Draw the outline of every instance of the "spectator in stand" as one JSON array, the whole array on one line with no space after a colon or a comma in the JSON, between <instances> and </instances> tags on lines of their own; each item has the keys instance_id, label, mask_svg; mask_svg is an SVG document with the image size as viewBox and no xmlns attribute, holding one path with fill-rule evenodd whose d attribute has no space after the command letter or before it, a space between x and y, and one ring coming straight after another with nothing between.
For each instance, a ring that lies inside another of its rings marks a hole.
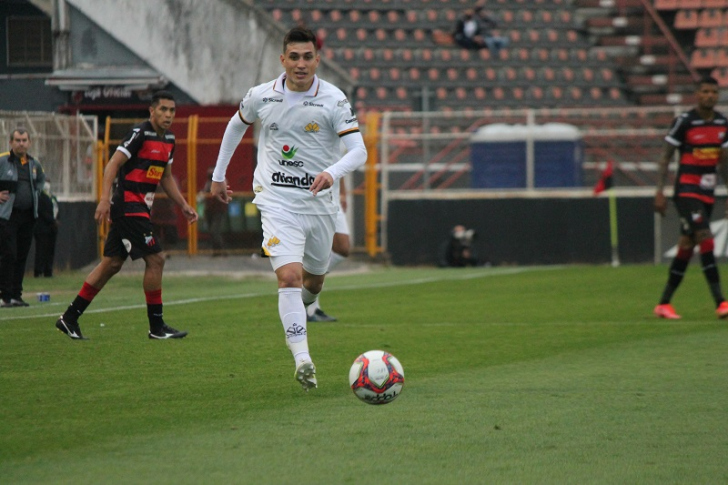
<instances>
[{"instance_id":1,"label":"spectator in stand","mask_svg":"<svg viewBox=\"0 0 728 485\"><path fill-rule=\"evenodd\" d=\"M473 9L467 9L457 21L453 35L454 41L463 48L477 50L487 47L494 55L498 55L499 51L508 44L508 38L493 35L491 29L497 28L497 23L489 16L482 7L477 7Z\"/></svg>"}]
</instances>

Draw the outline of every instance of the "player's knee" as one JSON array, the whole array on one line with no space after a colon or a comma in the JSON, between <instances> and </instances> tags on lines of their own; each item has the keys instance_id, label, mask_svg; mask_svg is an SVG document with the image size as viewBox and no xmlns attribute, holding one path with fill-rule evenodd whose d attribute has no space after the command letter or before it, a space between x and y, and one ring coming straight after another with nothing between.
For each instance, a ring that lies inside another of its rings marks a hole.
<instances>
[{"instance_id":1,"label":"player's knee","mask_svg":"<svg viewBox=\"0 0 728 485\"><path fill-rule=\"evenodd\" d=\"M108 275L112 276L119 272L124 264L124 260L117 258L104 258L104 273L108 274Z\"/></svg>"}]
</instances>

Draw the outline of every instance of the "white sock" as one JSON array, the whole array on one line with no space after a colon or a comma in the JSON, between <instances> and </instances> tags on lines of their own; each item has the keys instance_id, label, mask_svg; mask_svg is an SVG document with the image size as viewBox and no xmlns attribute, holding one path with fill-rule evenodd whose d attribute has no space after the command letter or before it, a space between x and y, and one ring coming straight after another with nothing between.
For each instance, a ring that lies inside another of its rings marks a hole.
<instances>
[{"instance_id":1,"label":"white sock","mask_svg":"<svg viewBox=\"0 0 728 485\"><path fill-rule=\"evenodd\" d=\"M305 309L303 304L301 295L302 291L300 288L281 288L278 290L279 296L278 304L279 310L279 315L284 328L287 345L295 359L297 365L303 360L310 360L307 336L307 323Z\"/></svg>"},{"instance_id":2,"label":"white sock","mask_svg":"<svg viewBox=\"0 0 728 485\"><path fill-rule=\"evenodd\" d=\"M330 272L343 261L347 258L346 257L332 251L330 254L328 269L328 272Z\"/></svg>"}]
</instances>

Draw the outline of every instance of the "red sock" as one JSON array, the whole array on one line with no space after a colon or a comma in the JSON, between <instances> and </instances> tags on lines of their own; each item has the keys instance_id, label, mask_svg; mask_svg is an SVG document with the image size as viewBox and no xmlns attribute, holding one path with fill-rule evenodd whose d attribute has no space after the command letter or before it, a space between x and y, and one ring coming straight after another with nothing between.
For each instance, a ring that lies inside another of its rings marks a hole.
<instances>
[{"instance_id":1,"label":"red sock","mask_svg":"<svg viewBox=\"0 0 728 485\"><path fill-rule=\"evenodd\" d=\"M149 304L162 304L162 288L155 290L145 291L146 303Z\"/></svg>"},{"instance_id":2,"label":"red sock","mask_svg":"<svg viewBox=\"0 0 728 485\"><path fill-rule=\"evenodd\" d=\"M94 298L99 292L100 290L85 282L84 283L78 295L80 297L89 302L91 302Z\"/></svg>"}]
</instances>

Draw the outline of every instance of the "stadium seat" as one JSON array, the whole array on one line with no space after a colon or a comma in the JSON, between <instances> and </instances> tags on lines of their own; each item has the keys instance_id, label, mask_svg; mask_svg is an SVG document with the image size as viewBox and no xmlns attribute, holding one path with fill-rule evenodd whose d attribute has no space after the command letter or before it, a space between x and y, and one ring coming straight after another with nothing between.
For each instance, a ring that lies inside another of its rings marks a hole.
<instances>
[{"instance_id":1,"label":"stadium seat","mask_svg":"<svg viewBox=\"0 0 728 485\"><path fill-rule=\"evenodd\" d=\"M656 0L654 5L656 9L661 10L675 10L679 8L678 3L679 5L679 0Z\"/></svg>"},{"instance_id":2,"label":"stadium seat","mask_svg":"<svg viewBox=\"0 0 728 485\"><path fill-rule=\"evenodd\" d=\"M704 0L678 0L678 8L683 9L698 9L702 7L702 1Z\"/></svg>"},{"instance_id":3,"label":"stadium seat","mask_svg":"<svg viewBox=\"0 0 728 485\"><path fill-rule=\"evenodd\" d=\"M715 55L715 51L712 49L705 48L707 49L697 49L691 54L691 58L690 63L692 67L697 68L712 68L716 66Z\"/></svg>"},{"instance_id":4,"label":"stadium seat","mask_svg":"<svg viewBox=\"0 0 728 485\"><path fill-rule=\"evenodd\" d=\"M699 27L699 16L697 10L681 10L676 13L674 24L675 29L695 29Z\"/></svg>"},{"instance_id":5,"label":"stadium seat","mask_svg":"<svg viewBox=\"0 0 728 485\"><path fill-rule=\"evenodd\" d=\"M705 8L724 8L728 7L728 0L702 0L702 7Z\"/></svg>"},{"instance_id":6,"label":"stadium seat","mask_svg":"<svg viewBox=\"0 0 728 485\"><path fill-rule=\"evenodd\" d=\"M715 28L706 28L704 27L697 30L695 39L694 44L697 47L717 47L719 44L719 29Z\"/></svg>"},{"instance_id":7,"label":"stadium seat","mask_svg":"<svg viewBox=\"0 0 728 485\"><path fill-rule=\"evenodd\" d=\"M698 22L698 27L706 28L715 27L722 27L724 17L722 9L705 9L700 12Z\"/></svg>"},{"instance_id":8,"label":"stadium seat","mask_svg":"<svg viewBox=\"0 0 728 485\"><path fill-rule=\"evenodd\" d=\"M728 68L724 67L714 69L711 73L711 76L715 78L718 82L720 87L728 87Z\"/></svg>"},{"instance_id":9,"label":"stadium seat","mask_svg":"<svg viewBox=\"0 0 728 485\"><path fill-rule=\"evenodd\" d=\"M728 48L720 48L715 50L715 66L720 67L728 67ZM708 66L711 67L713 66Z\"/></svg>"}]
</instances>

